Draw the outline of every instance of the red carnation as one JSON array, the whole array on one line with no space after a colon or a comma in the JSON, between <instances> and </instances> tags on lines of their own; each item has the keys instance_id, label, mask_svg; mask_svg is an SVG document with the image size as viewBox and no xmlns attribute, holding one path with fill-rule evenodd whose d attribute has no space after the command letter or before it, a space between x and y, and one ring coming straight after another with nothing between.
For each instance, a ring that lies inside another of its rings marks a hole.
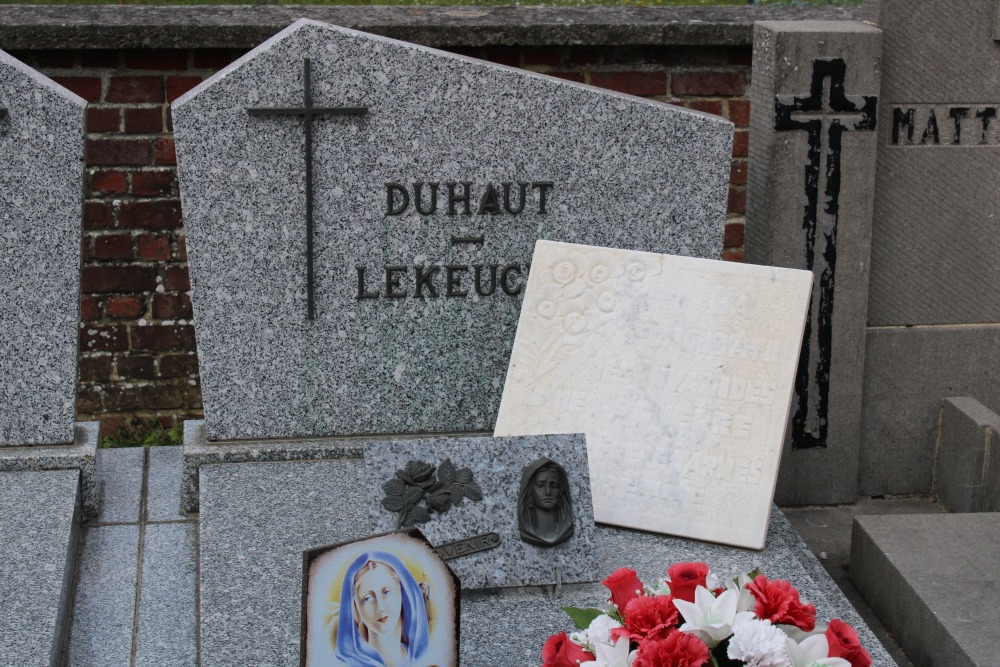
<instances>
[{"instance_id":1,"label":"red carnation","mask_svg":"<svg viewBox=\"0 0 1000 667\"><path fill-rule=\"evenodd\" d=\"M706 644L693 635L677 631L662 639L643 642L640 646L632 667L700 667L709 661L709 650Z\"/></svg>"},{"instance_id":2,"label":"red carnation","mask_svg":"<svg viewBox=\"0 0 1000 667\"><path fill-rule=\"evenodd\" d=\"M709 571L709 566L702 562L677 563L669 567L667 572L669 580L670 592L674 598L694 603L695 598L695 591L698 586L707 586L706 582Z\"/></svg>"},{"instance_id":3,"label":"red carnation","mask_svg":"<svg viewBox=\"0 0 1000 667\"><path fill-rule=\"evenodd\" d=\"M759 575L746 587L757 600L754 611L760 620L768 620L775 624L789 624L807 632L812 631L815 626L816 611L814 606L800 601L798 592L788 581L782 580L769 581L765 575Z\"/></svg>"},{"instance_id":4,"label":"red carnation","mask_svg":"<svg viewBox=\"0 0 1000 667\"><path fill-rule=\"evenodd\" d=\"M616 605L620 613L623 613L629 602L642 594L643 585L634 570L622 567L613 572L602 582L609 590L611 594L610 601Z\"/></svg>"},{"instance_id":5,"label":"red carnation","mask_svg":"<svg viewBox=\"0 0 1000 667\"><path fill-rule=\"evenodd\" d=\"M580 662L594 661L597 657L571 641L565 632L551 636L546 642L542 650L543 667L579 667Z\"/></svg>"},{"instance_id":6,"label":"red carnation","mask_svg":"<svg viewBox=\"0 0 1000 667\"><path fill-rule=\"evenodd\" d=\"M835 657L844 659L850 662L852 667L871 667L872 659L869 653L861 646L856 632L852 627L838 619L831 620L825 633L829 646L829 657Z\"/></svg>"},{"instance_id":7,"label":"red carnation","mask_svg":"<svg viewBox=\"0 0 1000 667\"><path fill-rule=\"evenodd\" d=\"M673 598L669 596L644 596L633 599L627 606L623 615L624 627L612 629L612 635L615 640L624 635L633 641L639 641L664 638L674 630L678 623L679 615L677 610L673 603Z\"/></svg>"}]
</instances>

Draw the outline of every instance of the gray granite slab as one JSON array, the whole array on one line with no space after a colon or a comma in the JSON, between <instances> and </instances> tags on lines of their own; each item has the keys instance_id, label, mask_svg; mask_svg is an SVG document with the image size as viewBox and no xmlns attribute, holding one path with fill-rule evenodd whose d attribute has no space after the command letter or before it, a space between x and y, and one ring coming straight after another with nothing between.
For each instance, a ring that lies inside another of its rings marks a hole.
<instances>
[{"instance_id":1,"label":"gray granite slab","mask_svg":"<svg viewBox=\"0 0 1000 667\"><path fill-rule=\"evenodd\" d=\"M0 472L0 618L0 662L6 665L50 667L57 664L63 648L64 634L72 599L72 578L77 548L80 514L79 475L74 471L51 471L47 472Z\"/></svg>"},{"instance_id":2,"label":"gray granite slab","mask_svg":"<svg viewBox=\"0 0 1000 667\"><path fill-rule=\"evenodd\" d=\"M75 426L75 437L73 445L46 446L0 447L0 471L22 471L75 470L79 472L82 501L82 509L85 517L93 518L98 515L101 498L101 481L97 475L98 461L104 450L98 450L99 422L77 422Z\"/></svg>"},{"instance_id":3,"label":"gray granite slab","mask_svg":"<svg viewBox=\"0 0 1000 667\"><path fill-rule=\"evenodd\" d=\"M951 512L995 512L1000 510L1000 468L993 455L1000 429L1000 416L995 412L972 397L950 397L942 402L940 417L940 429L935 487L940 502Z\"/></svg>"},{"instance_id":4,"label":"gray granite slab","mask_svg":"<svg viewBox=\"0 0 1000 667\"><path fill-rule=\"evenodd\" d=\"M778 504L821 504L853 502L857 495L858 449L861 438L862 383L872 221L873 181L877 143L876 119L880 80L881 32L868 24L846 21L777 21L755 23L746 226L746 258L749 263L811 270L814 277L810 314L798 368L775 499ZM832 114L823 119L801 108L810 98ZM832 90L843 85L844 99L823 92L823 85ZM818 133L807 132L807 118L822 125ZM792 110L787 119L778 117L778 109ZM823 165L837 165L829 174Z\"/></svg>"},{"instance_id":5,"label":"gray granite slab","mask_svg":"<svg viewBox=\"0 0 1000 667\"><path fill-rule=\"evenodd\" d=\"M478 503L468 499L442 513L432 513L430 521L416 525L434 547L488 533L498 533L500 544L495 548L447 560L448 564L461 580L463 590L530 585L597 581L600 577L594 552L595 529L586 440L582 434L491 438L447 438L373 443L365 448L366 493L356 495L369 512L371 533L389 532L397 528L397 514L380 506L386 495L381 487L412 460L438 467L447 459L458 469L468 468L483 497ZM523 469L542 457L552 459L565 469L569 485L568 493L573 511L573 536L562 543L549 548L523 542L519 534L519 496Z\"/></svg>"},{"instance_id":6,"label":"gray granite slab","mask_svg":"<svg viewBox=\"0 0 1000 667\"><path fill-rule=\"evenodd\" d=\"M260 667L298 665L302 550L362 536L365 516L357 505L339 502L342 496L351 492L362 469L361 462L333 461L207 466L202 470L200 544L201 620L201 666L206 667L251 663ZM705 560L721 576L733 576L760 566L770 577L790 579L817 607L821 623L837 617L854 626L879 667L890 667L894 664L779 510L773 509L766 548L756 552L601 526L597 529L596 550L602 575L622 566L634 567L646 580L661 577L668 565L684 560ZM499 649L506 664L538 664L543 641L552 633L571 629L571 623L559 607L569 605L600 606L607 598L606 588L597 583L562 586L559 598L552 586L465 592L462 599L461 664L470 667L495 667Z\"/></svg>"},{"instance_id":7,"label":"gray granite slab","mask_svg":"<svg viewBox=\"0 0 1000 667\"><path fill-rule=\"evenodd\" d=\"M175 102L173 107L208 437L238 439L323 435L484 431L493 427L533 244L540 238L712 258L720 256L733 126L721 118L303 19L289 27ZM303 103L305 58L310 59L313 103L318 106L365 107L367 115L317 116L312 127L315 285L315 320L308 319L304 127L300 118L249 115L248 108L287 107ZM402 194L387 187L395 182L410 191L404 211ZM416 210L415 182L421 185L423 215ZM433 214L430 183L439 183ZM466 192L468 182L469 208L459 201ZM526 184L523 211L519 183Z\"/></svg>"},{"instance_id":8,"label":"gray granite slab","mask_svg":"<svg viewBox=\"0 0 1000 667\"><path fill-rule=\"evenodd\" d=\"M181 520L185 518L180 511L180 498L183 473L183 452L181 447L171 446L159 446L148 449L148 465L146 511L146 520L151 522Z\"/></svg>"},{"instance_id":9,"label":"gray granite slab","mask_svg":"<svg viewBox=\"0 0 1000 667\"><path fill-rule=\"evenodd\" d=\"M147 524L144 538L141 587L134 667L194 667L196 663L196 639L197 525L193 523Z\"/></svg>"},{"instance_id":10,"label":"gray granite slab","mask_svg":"<svg viewBox=\"0 0 1000 667\"><path fill-rule=\"evenodd\" d=\"M0 146L0 220L3 226L2 243L5 258L0 274L0 320L5 324L0 358L0 446L73 443L74 433L83 184L85 104L83 99L0 50Z\"/></svg>"},{"instance_id":11,"label":"gray granite slab","mask_svg":"<svg viewBox=\"0 0 1000 667\"><path fill-rule=\"evenodd\" d=\"M996 649L1000 642L1000 611L992 604L1000 579L1000 514L994 513L959 514L860 516L855 518L852 539L850 576L852 580L916 667L943 665L950 667L987 667L997 664Z\"/></svg>"},{"instance_id":12,"label":"gray granite slab","mask_svg":"<svg viewBox=\"0 0 1000 667\"><path fill-rule=\"evenodd\" d=\"M67 660L69 667L119 667L130 664L132 651L139 549L139 525L100 525L85 528L78 567L76 591L70 633Z\"/></svg>"},{"instance_id":13,"label":"gray granite slab","mask_svg":"<svg viewBox=\"0 0 1000 667\"><path fill-rule=\"evenodd\" d=\"M101 523L135 523L139 522L142 505L141 495L145 461L145 448L120 448L118 449L102 449L101 456L100 474L102 479L102 502L100 512L97 518Z\"/></svg>"}]
</instances>

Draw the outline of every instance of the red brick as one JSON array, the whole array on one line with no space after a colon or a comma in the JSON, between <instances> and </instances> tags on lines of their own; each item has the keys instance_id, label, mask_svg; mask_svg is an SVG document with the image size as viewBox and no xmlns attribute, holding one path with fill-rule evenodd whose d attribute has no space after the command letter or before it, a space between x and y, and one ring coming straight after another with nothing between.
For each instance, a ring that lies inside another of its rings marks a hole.
<instances>
[{"instance_id":1,"label":"red brick","mask_svg":"<svg viewBox=\"0 0 1000 667\"><path fill-rule=\"evenodd\" d=\"M746 189L730 187L729 192L727 206L727 212L739 214L744 214L746 210Z\"/></svg>"},{"instance_id":2,"label":"red brick","mask_svg":"<svg viewBox=\"0 0 1000 667\"><path fill-rule=\"evenodd\" d=\"M524 66L535 65L541 65L556 66L560 64L563 56L559 50L548 48L526 48L524 51Z\"/></svg>"},{"instance_id":3,"label":"red brick","mask_svg":"<svg viewBox=\"0 0 1000 667\"><path fill-rule=\"evenodd\" d=\"M157 261L170 260L172 255L170 241L169 237L154 235L140 235L137 240L137 249L139 258L152 261Z\"/></svg>"},{"instance_id":4,"label":"red brick","mask_svg":"<svg viewBox=\"0 0 1000 667\"><path fill-rule=\"evenodd\" d=\"M583 73L573 72L548 72L549 75L563 79L580 83L585 83L585 76Z\"/></svg>"},{"instance_id":5,"label":"red brick","mask_svg":"<svg viewBox=\"0 0 1000 667\"><path fill-rule=\"evenodd\" d=\"M168 267L163 270L163 286L165 290L172 291L185 291L190 290L190 282L187 267Z\"/></svg>"},{"instance_id":6,"label":"red brick","mask_svg":"<svg viewBox=\"0 0 1000 667\"><path fill-rule=\"evenodd\" d=\"M112 228L114 224L113 212L110 204L106 202L98 202L90 201L84 203L84 215L83 220L85 229L99 229Z\"/></svg>"},{"instance_id":7,"label":"red brick","mask_svg":"<svg viewBox=\"0 0 1000 667\"><path fill-rule=\"evenodd\" d=\"M662 95L666 93L666 73L662 72L593 72L591 76L591 83L596 86L638 96Z\"/></svg>"},{"instance_id":8,"label":"red brick","mask_svg":"<svg viewBox=\"0 0 1000 667\"><path fill-rule=\"evenodd\" d=\"M172 102L182 95L201 83L202 78L195 76L169 76L166 81L166 89L168 101Z\"/></svg>"},{"instance_id":9,"label":"red brick","mask_svg":"<svg viewBox=\"0 0 1000 667\"><path fill-rule=\"evenodd\" d=\"M51 78L58 83L89 102L95 102L100 100L101 96L101 79L98 77L83 77L61 76L56 76Z\"/></svg>"},{"instance_id":10,"label":"red brick","mask_svg":"<svg viewBox=\"0 0 1000 667\"><path fill-rule=\"evenodd\" d=\"M158 139L155 143L155 163L162 165L176 165L176 153L174 139Z\"/></svg>"},{"instance_id":11,"label":"red brick","mask_svg":"<svg viewBox=\"0 0 1000 667\"><path fill-rule=\"evenodd\" d=\"M112 369L112 358L110 355L92 356L85 356L80 357L78 367L80 381L107 381L111 379Z\"/></svg>"},{"instance_id":12,"label":"red brick","mask_svg":"<svg viewBox=\"0 0 1000 667\"><path fill-rule=\"evenodd\" d=\"M109 387L106 393L105 400L106 409L114 411L130 411L146 409L172 409L182 407L184 399L183 394L177 386L160 383L139 385L130 384L114 384Z\"/></svg>"},{"instance_id":13,"label":"red brick","mask_svg":"<svg viewBox=\"0 0 1000 667\"><path fill-rule=\"evenodd\" d=\"M118 376L123 379L152 379L156 377L155 360L152 356L148 356L129 355L118 358L117 367Z\"/></svg>"},{"instance_id":14,"label":"red brick","mask_svg":"<svg viewBox=\"0 0 1000 667\"><path fill-rule=\"evenodd\" d=\"M221 69L235 60L235 56L232 51L224 49L199 49L192 52L192 67L195 68L217 70Z\"/></svg>"},{"instance_id":15,"label":"red brick","mask_svg":"<svg viewBox=\"0 0 1000 667\"><path fill-rule=\"evenodd\" d=\"M132 193L141 196L157 196L168 194L171 190L173 172L168 170L162 170L158 171L145 171L132 173Z\"/></svg>"},{"instance_id":16,"label":"red brick","mask_svg":"<svg viewBox=\"0 0 1000 667\"><path fill-rule=\"evenodd\" d=\"M87 112L87 132L116 132L120 130L120 110L113 108L98 108L88 107Z\"/></svg>"},{"instance_id":17,"label":"red brick","mask_svg":"<svg viewBox=\"0 0 1000 667\"><path fill-rule=\"evenodd\" d=\"M102 401L103 397L103 393L97 386L84 384L79 384L77 392L77 414L91 414L103 411ZM107 434L102 428L100 432L102 437Z\"/></svg>"},{"instance_id":18,"label":"red brick","mask_svg":"<svg viewBox=\"0 0 1000 667\"><path fill-rule=\"evenodd\" d=\"M81 66L84 68L116 68L118 65L118 51L114 50L85 50L81 52Z\"/></svg>"},{"instance_id":19,"label":"red brick","mask_svg":"<svg viewBox=\"0 0 1000 667\"><path fill-rule=\"evenodd\" d=\"M80 253L81 257L85 260L93 259L93 253L91 250L91 245L89 242L88 238L85 236L81 238Z\"/></svg>"},{"instance_id":20,"label":"red brick","mask_svg":"<svg viewBox=\"0 0 1000 667\"><path fill-rule=\"evenodd\" d=\"M175 200L157 201L140 201L123 202L120 211L119 218L120 226L124 228L155 229L173 229L181 226L181 215L180 202Z\"/></svg>"},{"instance_id":21,"label":"red brick","mask_svg":"<svg viewBox=\"0 0 1000 667\"><path fill-rule=\"evenodd\" d=\"M690 101L683 101L682 106L695 110L719 116L723 116L722 106L722 102L718 100L692 100Z\"/></svg>"},{"instance_id":22,"label":"red brick","mask_svg":"<svg viewBox=\"0 0 1000 667\"><path fill-rule=\"evenodd\" d=\"M161 108L129 108L124 110L124 131L127 133L158 133L163 131L163 112Z\"/></svg>"},{"instance_id":23,"label":"red brick","mask_svg":"<svg viewBox=\"0 0 1000 667\"><path fill-rule=\"evenodd\" d=\"M725 225L724 240L724 248L742 248L744 245L744 225L741 223L728 223Z\"/></svg>"},{"instance_id":24,"label":"red brick","mask_svg":"<svg viewBox=\"0 0 1000 667\"><path fill-rule=\"evenodd\" d=\"M591 47L576 47L569 50L567 58L567 63L572 66L591 66L601 63L602 50Z\"/></svg>"},{"instance_id":25,"label":"red brick","mask_svg":"<svg viewBox=\"0 0 1000 667\"><path fill-rule=\"evenodd\" d=\"M87 296L82 296L81 300L80 317L82 321L92 321L99 320L102 316L102 302L99 297Z\"/></svg>"},{"instance_id":26,"label":"red brick","mask_svg":"<svg viewBox=\"0 0 1000 667\"><path fill-rule=\"evenodd\" d=\"M178 319L192 319L192 308L190 299L187 293L182 293L177 295L165 294L155 294L153 304L153 314L154 318L171 320Z\"/></svg>"},{"instance_id":27,"label":"red brick","mask_svg":"<svg viewBox=\"0 0 1000 667\"><path fill-rule=\"evenodd\" d=\"M157 70L167 71L187 69L187 52L183 50L152 49L146 50L127 51L124 55L124 65L126 69Z\"/></svg>"},{"instance_id":28,"label":"red brick","mask_svg":"<svg viewBox=\"0 0 1000 667\"><path fill-rule=\"evenodd\" d=\"M196 376L198 373L198 365L197 356L192 354L187 355L175 354L164 354L160 360L160 377L185 377Z\"/></svg>"},{"instance_id":29,"label":"red brick","mask_svg":"<svg viewBox=\"0 0 1000 667\"><path fill-rule=\"evenodd\" d=\"M732 250L730 251L724 251L721 258L723 261L736 262L741 263L745 262L745 254L743 250Z\"/></svg>"},{"instance_id":30,"label":"red brick","mask_svg":"<svg viewBox=\"0 0 1000 667\"><path fill-rule=\"evenodd\" d=\"M83 266L81 274L81 289L83 293L91 294L104 293L153 291L156 286L156 272L152 267L134 266Z\"/></svg>"},{"instance_id":31,"label":"red brick","mask_svg":"<svg viewBox=\"0 0 1000 667\"><path fill-rule=\"evenodd\" d=\"M145 311L145 299L141 297L131 296L123 296L119 295L108 298L105 309L107 317L112 318L122 318L135 319L142 315Z\"/></svg>"},{"instance_id":32,"label":"red brick","mask_svg":"<svg viewBox=\"0 0 1000 667\"><path fill-rule=\"evenodd\" d=\"M520 48L512 46L495 46L483 48L480 58L491 62L512 67L518 67L520 63Z\"/></svg>"},{"instance_id":33,"label":"red brick","mask_svg":"<svg viewBox=\"0 0 1000 667\"><path fill-rule=\"evenodd\" d=\"M122 351L128 348L127 330L124 325L84 325L80 332L80 352L111 351Z\"/></svg>"},{"instance_id":34,"label":"red brick","mask_svg":"<svg viewBox=\"0 0 1000 667\"><path fill-rule=\"evenodd\" d=\"M674 74L672 82L672 94L676 96L714 96L737 97L745 94L747 82L745 72L724 72L702 71L700 72L683 72Z\"/></svg>"},{"instance_id":35,"label":"red brick","mask_svg":"<svg viewBox=\"0 0 1000 667\"><path fill-rule=\"evenodd\" d=\"M176 259L180 261L186 261L187 257L186 250L186 239L182 236L177 237L177 254Z\"/></svg>"},{"instance_id":36,"label":"red brick","mask_svg":"<svg viewBox=\"0 0 1000 667\"><path fill-rule=\"evenodd\" d=\"M188 386L187 389L188 404L190 408L200 410L203 406L201 388L199 384L195 386Z\"/></svg>"},{"instance_id":37,"label":"red brick","mask_svg":"<svg viewBox=\"0 0 1000 667\"><path fill-rule=\"evenodd\" d=\"M193 350L195 346L194 329L192 325L148 325L148 326L132 326L132 346L134 350L168 351Z\"/></svg>"},{"instance_id":38,"label":"red brick","mask_svg":"<svg viewBox=\"0 0 1000 667\"><path fill-rule=\"evenodd\" d=\"M97 171L90 174L89 193L98 195L103 194L120 194L126 192L128 186L125 172L118 171Z\"/></svg>"},{"instance_id":39,"label":"red brick","mask_svg":"<svg viewBox=\"0 0 1000 667\"><path fill-rule=\"evenodd\" d=\"M94 239L94 257L101 260L118 259L127 259L132 257L132 237L128 234L97 235Z\"/></svg>"},{"instance_id":40,"label":"red brick","mask_svg":"<svg viewBox=\"0 0 1000 667\"><path fill-rule=\"evenodd\" d=\"M729 100L729 118L736 126L745 127L749 126L750 118L750 102L747 100Z\"/></svg>"},{"instance_id":41,"label":"red brick","mask_svg":"<svg viewBox=\"0 0 1000 667\"><path fill-rule=\"evenodd\" d=\"M745 185L747 182L747 164L746 160L734 160L731 166L730 185Z\"/></svg>"},{"instance_id":42,"label":"red brick","mask_svg":"<svg viewBox=\"0 0 1000 667\"><path fill-rule=\"evenodd\" d=\"M124 103L155 103L164 101L164 93L163 78L158 76L119 76L110 78L110 83L105 100L109 102Z\"/></svg>"},{"instance_id":43,"label":"red brick","mask_svg":"<svg viewBox=\"0 0 1000 667\"><path fill-rule=\"evenodd\" d=\"M72 51L38 51L34 53L36 59L35 64L37 68L54 69L68 69L74 67L74 55Z\"/></svg>"},{"instance_id":44,"label":"red brick","mask_svg":"<svg viewBox=\"0 0 1000 667\"><path fill-rule=\"evenodd\" d=\"M734 132L733 147L733 157L748 157L749 131L745 130L738 130Z\"/></svg>"},{"instance_id":45,"label":"red brick","mask_svg":"<svg viewBox=\"0 0 1000 667\"><path fill-rule=\"evenodd\" d=\"M86 162L90 165L144 165L149 162L150 154L150 148L149 141L136 139L123 140L117 139L88 139L86 143Z\"/></svg>"}]
</instances>

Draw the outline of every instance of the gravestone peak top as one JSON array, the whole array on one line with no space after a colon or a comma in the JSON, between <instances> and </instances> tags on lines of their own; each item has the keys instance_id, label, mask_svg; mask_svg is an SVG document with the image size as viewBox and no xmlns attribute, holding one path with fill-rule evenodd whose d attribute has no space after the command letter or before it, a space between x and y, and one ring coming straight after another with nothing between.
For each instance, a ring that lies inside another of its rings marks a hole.
<instances>
[{"instance_id":1,"label":"gravestone peak top","mask_svg":"<svg viewBox=\"0 0 1000 667\"><path fill-rule=\"evenodd\" d=\"M173 107L207 427L211 439L243 439L317 435L464 432L492 428L534 243L539 238L715 258L721 251L733 126L724 119L313 21L300 20L187 94ZM367 112L259 118L247 109L303 109L307 58L312 106Z\"/></svg>"}]
</instances>

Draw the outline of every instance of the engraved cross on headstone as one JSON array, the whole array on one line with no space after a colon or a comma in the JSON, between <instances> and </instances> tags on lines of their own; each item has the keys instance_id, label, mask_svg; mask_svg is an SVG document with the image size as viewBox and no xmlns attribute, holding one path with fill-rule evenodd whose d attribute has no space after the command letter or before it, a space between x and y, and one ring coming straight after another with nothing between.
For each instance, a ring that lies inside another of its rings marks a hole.
<instances>
[{"instance_id":1,"label":"engraved cross on headstone","mask_svg":"<svg viewBox=\"0 0 1000 667\"><path fill-rule=\"evenodd\" d=\"M304 103L302 107L258 107L246 108L250 116L300 116L304 118L305 136L305 155L306 217L307 315L310 320L315 319L313 264L313 199L312 134L314 117L322 115L364 115L368 113L367 107L313 107L311 84L311 61L306 57L303 61L304 73Z\"/></svg>"},{"instance_id":2,"label":"engraved cross on headstone","mask_svg":"<svg viewBox=\"0 0 1000 667\"><path fill-rule=\"evenodd\" d=\"M873 96L847 97L844 92L846 68L844 59L814 60L810 93L808 97L777 96L775 103L775 131L806 131L808 138L808 154L805 170L806 201L803 218L807 269L819 274L815 280L795 384L796 402L792 422L792 441L794 449L825 447L827 437L833 326L832 325L837 248L837 232L841 178L842 133L850 130L875 131L877 98ZM822 182L824 198L821 214L818 201ZM823 154L824 135L827 150Z\"/></svg>"}]
</instances>

